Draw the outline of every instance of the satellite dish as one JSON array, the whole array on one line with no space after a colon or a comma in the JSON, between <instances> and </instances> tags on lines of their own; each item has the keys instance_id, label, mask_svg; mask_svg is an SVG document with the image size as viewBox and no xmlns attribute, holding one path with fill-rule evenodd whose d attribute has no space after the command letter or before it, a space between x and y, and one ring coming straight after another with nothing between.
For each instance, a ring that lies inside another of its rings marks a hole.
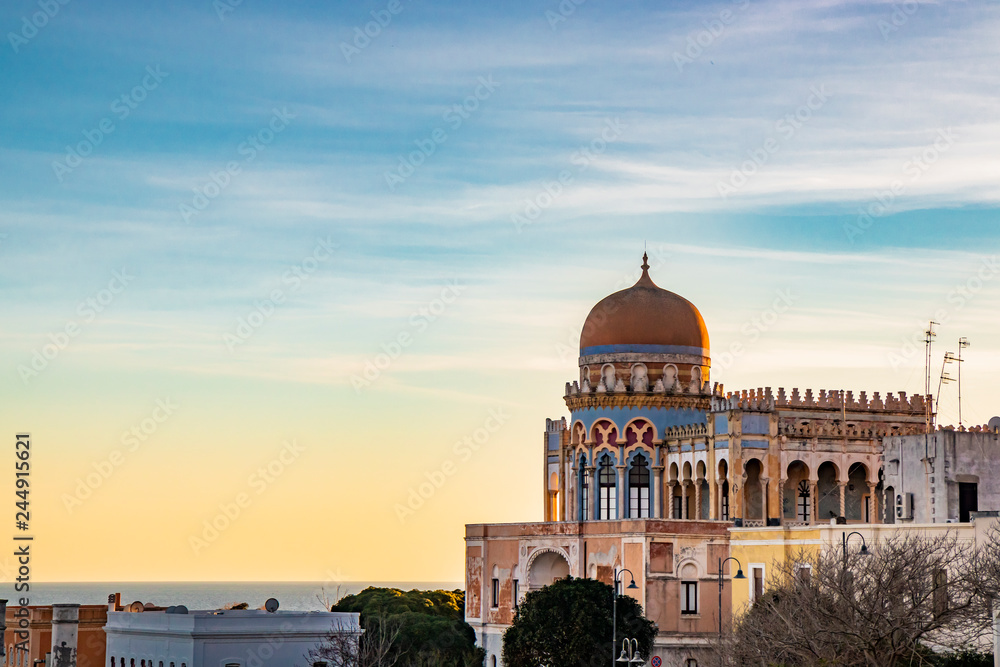
<instances>
[{"instance_id":1,"label":"satellite dish","mask_svg":"<svg viewBox=\"0 0 1000 667\"><path fill-rule=\"evenodd\" d=\"M130 612L135 613L144 612L144 607L143 603L139 601L135 601L129 605L128 610Z\"/></svg>"},{"instance_id":2,"label":"satellite dish","mask_svg":"<svg viewBox=\"0 0 1000 667\"><path fill-rule=\"evenodd\" d=\"M175 607L175 613L178 614L188 614L188 610L186 606L183 605L179 605Z\"/></svg>"},{"instance_id":3,"label":"satellite dish","mask_svg":"<svg viewBox=\"0 0 1000 667\"><path fill-rule=\"evenodd\" d=\"M176 607L174 606L168 606L165 611L166 614L175 614L176 612Z\"/></svg>"},{"instance_id":4,"label":"satellite dish","mask_svg":"<svg viewBox=\"0 0 1000 667\"><path fill-rule=\"evenodd\" d=\"M264 606L266 611L273 613L279 608L279 604L278 600L272 597L272 598L267 599Z\"/></svg>"},{"instance_id":5,"label":"satellite dish","mask_svg":"<svg viewBox=\"0 0 1000 667\"><path fill-rule=\"evenodd\" d=\"M989 430L995 433L1000 432L1000 416L996 416L989 420L988 425Z\"/></svg>"}]
</instances>

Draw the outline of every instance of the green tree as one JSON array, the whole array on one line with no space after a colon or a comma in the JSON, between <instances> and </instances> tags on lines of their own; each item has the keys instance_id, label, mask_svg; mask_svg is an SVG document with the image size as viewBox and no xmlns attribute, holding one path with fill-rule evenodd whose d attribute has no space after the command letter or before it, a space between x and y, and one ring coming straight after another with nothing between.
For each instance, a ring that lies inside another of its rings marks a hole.
<instances>
[{"instance_id":1,"label":"green tree","mask_svg":"<svg viewBox=\"0 0 1000 667\"><path fill-rule=\"evenodd\" d=\"M612 610L614 593L611 586L592 579L575 579L567 577L537 591L529 592L518 609L512 625L503 637L503 660L506 667L578 667L582 665L608 665L612 658L613 646L620 647L623 638L636 638L641 656L648 659L657 630L656 626L643 616L643 609L633 597L619 595L617 599L617 634L612 642Z\"/></svg>"},{"instance_id":2,"label":"green tree","mask_svg":"<svg viewBox=\"0 0 1000 667\"><path fill-rule=\"evenodd\" d=\"M475 645L475 632L464 620L464 592L460 590L450 591L404 591L397 589L369 587L357 594L344 597L331 607L331 611L359 612L361 625L369 636L393 636L391 656L395 663L404 667L430 665L446 667L480 667L484 660L484 652ZM392 628L391 633L383 631L386 627Z\"/></svg>"}]
</instances>

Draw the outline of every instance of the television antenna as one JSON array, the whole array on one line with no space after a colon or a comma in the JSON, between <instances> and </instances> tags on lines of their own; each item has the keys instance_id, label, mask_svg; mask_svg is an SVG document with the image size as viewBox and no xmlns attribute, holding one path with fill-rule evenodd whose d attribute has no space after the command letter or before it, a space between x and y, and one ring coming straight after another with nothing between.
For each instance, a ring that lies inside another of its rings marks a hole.
<instances>
[{"instance_id":1,"label":"television antenna","mask_svg":"<svg viewBox=\"0 0 1000 667\"><path fill-rule=\"evenodd\" d=\"M966 337L961 337L958 342L958 354L955 360L958 364L958 399L959 421L959 425L961 428L963 424L962 409L962 391L961 374L963 358L962 357L962 350L968 348L971 344Z\"/></svg>"}]
</instances>

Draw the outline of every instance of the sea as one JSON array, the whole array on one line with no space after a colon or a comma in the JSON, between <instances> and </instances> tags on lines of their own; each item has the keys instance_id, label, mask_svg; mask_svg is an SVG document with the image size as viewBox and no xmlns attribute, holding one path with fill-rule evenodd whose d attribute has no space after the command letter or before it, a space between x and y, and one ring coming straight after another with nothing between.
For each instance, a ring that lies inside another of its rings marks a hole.
<instances>
[{"instance_id":1,"label":"sea","mask_svg":"<svg viewBox=\"0 0 1000 667\"><path fill-rule=\"evenodd\" d=\"M109 594L121 593L121 602L125 606L137 601L163 607L184 605L190 610L216 610L235 603L246 602L251 609L261 608L268 597L278 599L280 610L297 611L317 611L326 610L341 597L357 593L370 586L413 590L452 590L465 588L463 582L204 582L137 582L37 583L32 582L28 593L16 592L12 583L4 583L0 589L11 605L17 605L21 597L28 596L28 605L46 605L56 603L107 604Z\"/></svg>"}]
</instances>

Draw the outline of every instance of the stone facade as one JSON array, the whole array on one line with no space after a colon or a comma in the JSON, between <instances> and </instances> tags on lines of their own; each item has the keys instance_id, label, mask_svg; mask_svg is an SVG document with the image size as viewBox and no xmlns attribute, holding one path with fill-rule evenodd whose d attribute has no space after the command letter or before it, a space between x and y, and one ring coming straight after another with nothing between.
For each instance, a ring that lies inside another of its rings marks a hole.
<instances>
[{"instance_id":1,"label":"stone facade","mask_svg":"<svg viewBox=\"0 0 1000 667\"><path fill-rule=\"evenodd\" d=\"M616 571L626 568L632 573L638 589L621 591L636 598L648 617L660 627L653 654L660 655L666 665L682 665L699 655L718 628L718 562L728 556L728 526L722 522L641 520L469 525L466 529L467 580L466 585L466 621L475 628L480 645L487 651L487 665L501 664L502 634L514 619L515 607L529 591L536 590L566 576L589 577L612 585ZM723 619L729 619L731 595L727 564L723 595ZM682 589L693 596L694 604L682 605ZM619 579L628 583L632 580L626 572Z\"/></svg>"}]
</instances>

